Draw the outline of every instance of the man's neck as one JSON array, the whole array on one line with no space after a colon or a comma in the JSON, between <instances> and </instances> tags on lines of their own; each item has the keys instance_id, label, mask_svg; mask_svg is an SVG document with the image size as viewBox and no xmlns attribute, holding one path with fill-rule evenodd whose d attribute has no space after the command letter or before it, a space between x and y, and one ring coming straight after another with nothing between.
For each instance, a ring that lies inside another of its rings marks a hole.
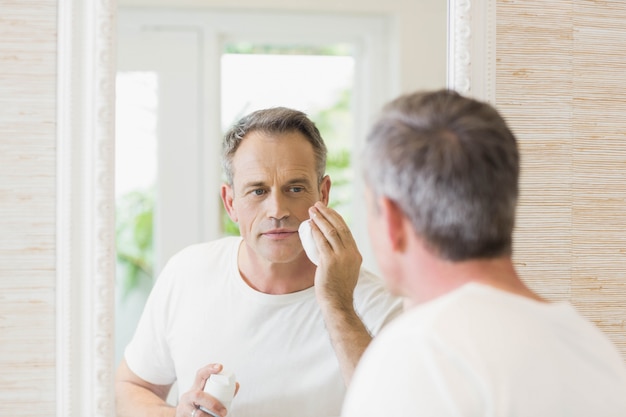
<instances>
[{"instance_id":1,"label":"man's neck","mask_svg":"<svg viewBox=\"0 0 626 417\"><path fill-rule=\"evenodd\" d=\"M310 262L304 253L296 261L287 263L273 263L260 257L246 245L245 241L242 241L238 255L238 268L241 275L245 282L252 288L260 292L268 294L287 294L303 290L313 286L316 267Z\"/></svg>"},{"instance_id":2,"label":"man's neck","mask_svg":"<svg viewBox=\"0 0 626 417\"><path fill-rule=\"evenodd\" d=\"M520 278L515 269L512 260L508 257L498 257L500 258L480 259L456 263L455 269L459 277L459 286L469 283L476 283L490 286L500 290L538 301L546 301L528 288Z\"/></svg>"},{"instance_id":3,"label":"man's neck","mask_svg":"<svg viewBox=\"0 0 626 417\"><path fill-rule=\"evenodd\" d=\"M489 286L524 297L540 301L546 301L528 288L520 278L515 269L511 258L507 256L485 259L476 259L459 262L446 261L436 256L421 246L417 252L412 252L415 256L408 261L412 264L406 271L412 271L413 278L405 280L404 294L410 299L409 304L419 304L449 293L468 283L477 283ZM415 274L419 274L419 278L415 279Z\"/></svg>"}]
</instances>

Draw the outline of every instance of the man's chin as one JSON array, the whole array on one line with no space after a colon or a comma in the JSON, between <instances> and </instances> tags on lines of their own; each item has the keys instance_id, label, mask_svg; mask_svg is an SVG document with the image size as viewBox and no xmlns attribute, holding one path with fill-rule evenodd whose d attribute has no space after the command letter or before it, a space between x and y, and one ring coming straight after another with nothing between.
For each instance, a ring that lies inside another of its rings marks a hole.
<instances>
[{"instance_id":1,"label":"man's chin","mask_svg":"<svg viewBox=\"0 0 626 417\"><path fill-rule=\"evenodd\" d=\"M296 262L298 261L300 256L304 254L303 250L297 251L295 250L293 242L278 241L272 241L269 239L263 239L263 235L260 235L260 238L256 241L254 246L247 243L247 245L252 252L259 258L267 262L274 264L286 264Z\"/></svg>"},{"instance_id":2,"label":"man's chin","mask_svg":"<svg viewBox=\"0 0 626 417\"><path fill-rule=\"evenodd\" d=\"M291 251L287 251L275 250L273 251L263 251L257 254L266 261L273 264L287 264L299 261L298 260L298 254Z\"/></svg>"}]
</instances>

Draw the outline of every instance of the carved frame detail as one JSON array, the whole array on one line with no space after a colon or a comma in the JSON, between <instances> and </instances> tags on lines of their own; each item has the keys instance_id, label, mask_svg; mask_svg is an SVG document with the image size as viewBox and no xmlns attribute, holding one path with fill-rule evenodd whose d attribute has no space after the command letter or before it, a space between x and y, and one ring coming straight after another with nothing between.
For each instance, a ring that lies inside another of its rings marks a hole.
<instances>
[{"instance_id":1,"label":"carved frame detail","mask_svg":"<svg viewBox=\"0 0 626 417\"><path fill-rule=\"evenodd\" d=\"M496 0L449 0L448 5L448 87L464 94L495 104L496 5Z\"/></svg>"},{"instance_id":2,"label":"carved frame detail","mask_svg":"<svg viewBox=\"0 0 626 417\"><path fill-rule=\"evenodd\" d=\"M75 417L83 416L106 417L114 415L113 379L114 335L114 149L115 3L110 0L87 2L79 0L58 0L57 129L57 277L56 352L57 384L56 416Z\"/></svg>"}]
</instances>

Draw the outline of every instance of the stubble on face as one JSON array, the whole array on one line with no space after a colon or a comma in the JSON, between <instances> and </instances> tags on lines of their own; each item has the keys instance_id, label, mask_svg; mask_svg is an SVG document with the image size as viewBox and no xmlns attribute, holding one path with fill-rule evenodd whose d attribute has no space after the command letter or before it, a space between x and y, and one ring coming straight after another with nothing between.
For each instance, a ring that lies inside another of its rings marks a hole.
<instances>
[{"instance_id":1,"label":"stubble on face","mask_svg":"<svg viewBox=\"0 0 626 417\"><path fill-rule=\"evenodd\" d=\"M273 263L291 262L303 253L297 230L300 223L308 218L308 208L321 199L315 166L315 159L312 146L299 132L271 135L260 132L249 132L233 157L234 176L233 191L234 195L233 206L237 216L241 234L253 255Z\"/></svg>"}]
</instances>

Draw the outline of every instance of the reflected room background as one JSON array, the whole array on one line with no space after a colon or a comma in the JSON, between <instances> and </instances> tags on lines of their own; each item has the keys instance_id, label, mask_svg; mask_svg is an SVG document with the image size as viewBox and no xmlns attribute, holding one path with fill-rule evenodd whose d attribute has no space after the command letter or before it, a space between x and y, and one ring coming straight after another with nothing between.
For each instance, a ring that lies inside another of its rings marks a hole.
<instances>
[{"instance_id":1,"label":"reflected room background","mask_svg":"<svg viewBox=\"0 0 626 417\"><path fill-rule=\"evenodd\" d=\"M390 13L300 13L141 8L123 8L118 9L116 99L116 304L115 365L119 364L125 347L132 335L150 290L165 262L175 253L187 245L238 233L237 227L224 212L219 195L222 178L220 155L222 134L239 118L257 109L278 106L290 107L303 111L317 124L329 149L327 172L332 178L331 204L347 221L364 256L364 266L376 271L366 231L359 171L358 153L369 121L383 103L395 95L401 84L397 38L397 22ZM427 68L434 69L438 83L426 76L411 80L441 87L445 84L445 3L432 8L440 21L433 24L440 29L429 41L436 52ZM401 9L400 5L389 5L389 9ZM429 0L422 3L434 5L437 1Z\"/></svg>"},{"instance_id":2,"label":"reflected room background","mask_svg":"<svg viewBox=\"0 0 626 417\"><path fill-rule=\"evenodd\" d=\"M223 132L242 116L258 109L279 106L285 106L305 111L320 129L329 149L327 172L333 181L331 206L342 212L350 224L348 205L353 191L349 184L353 174L350 164L353 120L351 109L354 83L354 58L350 53L350 46L339 44L319 48L311 45L278 45L239 43L225 45L221 61L221 128ZM131 336L144 302L158 273L166 259L157 255L155 248L162 246L155 238L162 235L155 233L155 218L158 214L156 191L160 180L167 180L184 187L183 179L171 178L166 179L159 175L157 157L160 140L180 140L159 135L159 100L167 100L159 91L159 75L157 71L119 71L117 75L116 182L117 309L118 308L116 363L120 361L123 348ZM239 234L237 226L222 209L219 214L221 235ZM181 201L179 216L185 216L185 208ZM217 190L202 190L217 197ZM191 235L186 244L198 243ZM217 163L218 159L212 158L208 163Z\"/></svg>"}]
</instances>

